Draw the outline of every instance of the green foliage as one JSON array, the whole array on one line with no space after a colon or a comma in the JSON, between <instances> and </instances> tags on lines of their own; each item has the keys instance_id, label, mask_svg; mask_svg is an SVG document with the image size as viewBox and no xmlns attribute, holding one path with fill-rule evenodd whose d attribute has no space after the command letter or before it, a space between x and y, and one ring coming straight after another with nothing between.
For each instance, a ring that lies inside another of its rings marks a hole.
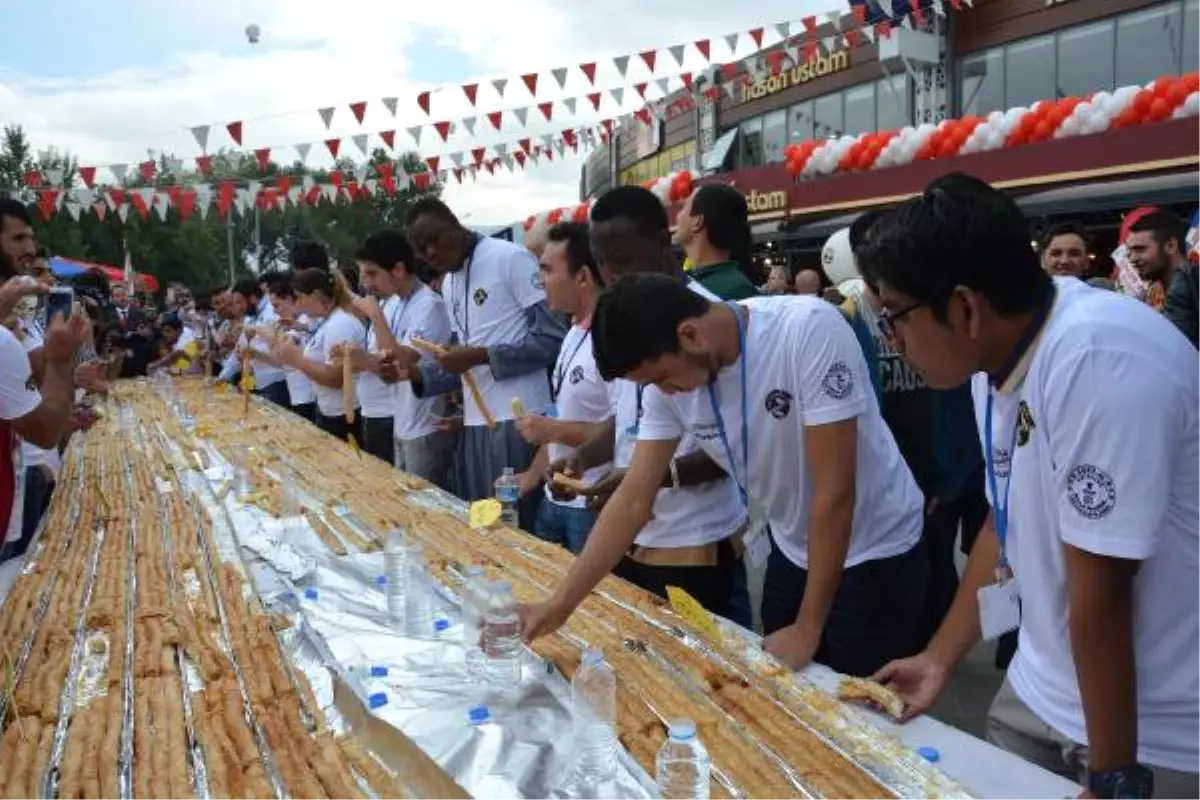
<instances>
[{"instance_id":1,"label":"green foliage","mask_svg":"<svg viewBox=\"0 0 1200 800\"><path fill-rule=\"evenodd\" d=\"M272 160L263 171L252 154L226 149L214 154L209 178L188 167L173 173L169 156L160 155L154 181L147 183L133 164L123 187L127 191L151 185L161 188L206 183L213 186L213 202L204 218L197 210L185 221L173 204L164 222L153 208L145 221L132 206L124 224L110 211L102 221L90 207L83 207L78 223L63 207L46 220L35 206L37 240L57 256L121 267L128 246L135 270L156 276L163 287L175 281L199 290L229 283L231 249L234 279L287 266L288 252L295 241L312 238L323 243L337 262L350 262L365 236L383 227L403 227L409 205L420 195L441 194L439 183L421 192L410 186L388 195L381 186L370 200L348 201L343 195L335 205L322 197L317 206L287 204L285 210L248 211L243 215L233 208L225 219L215 207L221 180L232 180L243 189L251 181L259 181L263 187L274 187L277 175L289 175L293 186L300 187L308 174L317 185L331 183L330 170L310 170L299 162L284 166ZM53 151L37 154L20 126L6 126L0 136L0 191L21 194L28 171L64 170L66 187L79 187L78 164L71 156ZM377 147L366 162L372 166L392 162L397 173L417 174L428 170L416 153L405 154L398 162L385 150ZM346 180L353 180L360 165L345 157L336 163ZM99 202L110 187L97 183L95 197ZM255 240L257 215L258 247Z\"/></svg>"}]
</instances>

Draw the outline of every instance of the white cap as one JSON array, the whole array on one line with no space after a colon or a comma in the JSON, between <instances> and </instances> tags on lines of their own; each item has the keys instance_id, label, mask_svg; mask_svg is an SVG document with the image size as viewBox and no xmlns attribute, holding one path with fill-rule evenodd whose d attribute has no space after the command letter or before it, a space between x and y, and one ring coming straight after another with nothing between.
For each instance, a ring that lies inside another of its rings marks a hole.
<instances>
[{"instance_id":1,"label":"white cap","mask_svg":"<svg viewBox=\"0 0 1200 800\"><path fill-rule=\"evenodd\" d=\"M839 230L829 237L823 246L821 256L822 268L832 284L840 286L843 282L860 278L850 243L850 231L848 227Z\"/></svg>"}]
</instances>

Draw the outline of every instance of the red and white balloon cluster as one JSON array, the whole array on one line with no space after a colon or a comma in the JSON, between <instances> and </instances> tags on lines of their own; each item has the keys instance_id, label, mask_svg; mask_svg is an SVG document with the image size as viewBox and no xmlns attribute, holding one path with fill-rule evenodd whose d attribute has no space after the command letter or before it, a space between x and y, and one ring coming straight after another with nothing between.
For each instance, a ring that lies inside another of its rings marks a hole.
<instances>
[{"instance_id":1,"label":"red and white balloon cluster","mask_svg":"<svg viewBox=\"0 0 1200 800\"><path fill-rule=\"evenodd\" d=\"M642 183L643 187L651 191L667 207L685 199L692 194L700 174L689 170L682 170ZM567 221L586 223L590 218L590 212L595 199L573 206L554 209L529 216L522 225L528 238L536 238L542 232L560 222Z\"/></svg>"},{"instance_id":2,"label":"red and white balloon cluster","mask_svg":"<svg viewBox=\"0 0 1200 800\"><path fill-rule=\"evenodd\" d=\"M1162 76L1144 87L1129 86L1090 95L1035 102L1031 107L1019 107L987 115L945 120L936 125L930 124L856 136L844 136L827 140L811 140L785 147L785 167L791 176L808 179L846 172L866 171L922 161L1009 148L1056 139L1088 135L1108 130L1200 115L1200 73L1194 72L1181 76Z\"/></svg>"}]
</instances>

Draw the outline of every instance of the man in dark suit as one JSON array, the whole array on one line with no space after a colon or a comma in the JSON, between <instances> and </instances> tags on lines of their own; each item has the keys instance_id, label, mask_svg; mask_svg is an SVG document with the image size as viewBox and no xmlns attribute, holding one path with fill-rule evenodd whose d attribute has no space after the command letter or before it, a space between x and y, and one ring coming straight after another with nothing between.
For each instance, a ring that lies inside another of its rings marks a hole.
<instances>
[{"instance_id":1,"label":"man in dark suit","mask_svg":"<svg viewBox=\"0 0 1200 800\"><path fill-rule=\"evenodd\" d=\"M130 301L129 292L125 284L115 281L110 287L110 299L116 314L115 336L117 346L125 350L125 357L121 366L120 377L124 378L144 376L152 356L153 336L150 319L135 305Z\"/></svg>"}]
</instances>

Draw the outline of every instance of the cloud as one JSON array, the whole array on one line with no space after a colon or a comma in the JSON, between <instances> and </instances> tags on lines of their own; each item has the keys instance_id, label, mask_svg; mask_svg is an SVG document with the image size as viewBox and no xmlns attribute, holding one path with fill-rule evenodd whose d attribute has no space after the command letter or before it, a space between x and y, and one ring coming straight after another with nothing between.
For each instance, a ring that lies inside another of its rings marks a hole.
<instances>
[{"instance_id":1,"label":"cloud","mask_svg":"<svg viewBox=\"0 0 1200 800\"><path fill-rule=\"evenodd\" d=\"M751 6L720 0L615 0L594 4L526 0L395 3L384 0L357 3L351 16L331 14L329 3L310 0L217 0L206 4L154 4L154 14L139 13L127 35L153 38L162 31L186 32L186 46L113 69L91 62L67 77L41 74L38 61L4 64L0 74L0 118L24 125L37 148L54 146L74 153L85 165L143 161L149 148L187 158L199 153L190 126L211 123L210 149L230 145L223 123L244 119L244 147L274 146L279 160L294 158L290 143L313 142L310 165L329 162L322 140L343 136L342 153L356 154L350 135L397 128L397 143L411 145L403 131L409 126L479 114L475 138L461 130L444 145L427 128L419 147L423 155L445 154L587 124L636 108L637 94L629 90L622 109L607 96L599 114L584 100L571 118L560 105L549 123L533 108L523 130L509 113L499 133L483 119L483 112L535 104L516 75L540 71L539 99L575 96L624 84L611 62L611 56L711 37L713 58L725 59L724 34L840 7L838 0L763 0ZM507 224L546 208L577 203L582 156L570 156L514 173L480 174L478 182L447 186L446 199L475 224ZM434 93L431 119L414 104L418 91L448 84ZM478 109L474 111L456 86L473 80L480 83ZM595 89L573 65L593 60L600 62ZM548 71L557 66L572 66L566 85L560 91ZM252 21L262 29L260 45L248 45L241 30ZM367 99L368 114L360 127L346 106ZM334 124L326 131L315 111L320 106L335 106ZM687 47L684 69L699 71L704 65L693 47ZM386 95L401 98L396 120L378 100ZM648 74L636 56L630 61L630 80L644 80ZM659 56L658 76L677 73L664 49ZM105 12L124 19L120 5L141 6L138 0L115 0ZM503 100L491 89L491 78L511 77ZM54 16L41 40L55 40L55 27L70 23ZM743 57L754 48L745 40L736 54Z\"/></svg>"}]
</instances>

